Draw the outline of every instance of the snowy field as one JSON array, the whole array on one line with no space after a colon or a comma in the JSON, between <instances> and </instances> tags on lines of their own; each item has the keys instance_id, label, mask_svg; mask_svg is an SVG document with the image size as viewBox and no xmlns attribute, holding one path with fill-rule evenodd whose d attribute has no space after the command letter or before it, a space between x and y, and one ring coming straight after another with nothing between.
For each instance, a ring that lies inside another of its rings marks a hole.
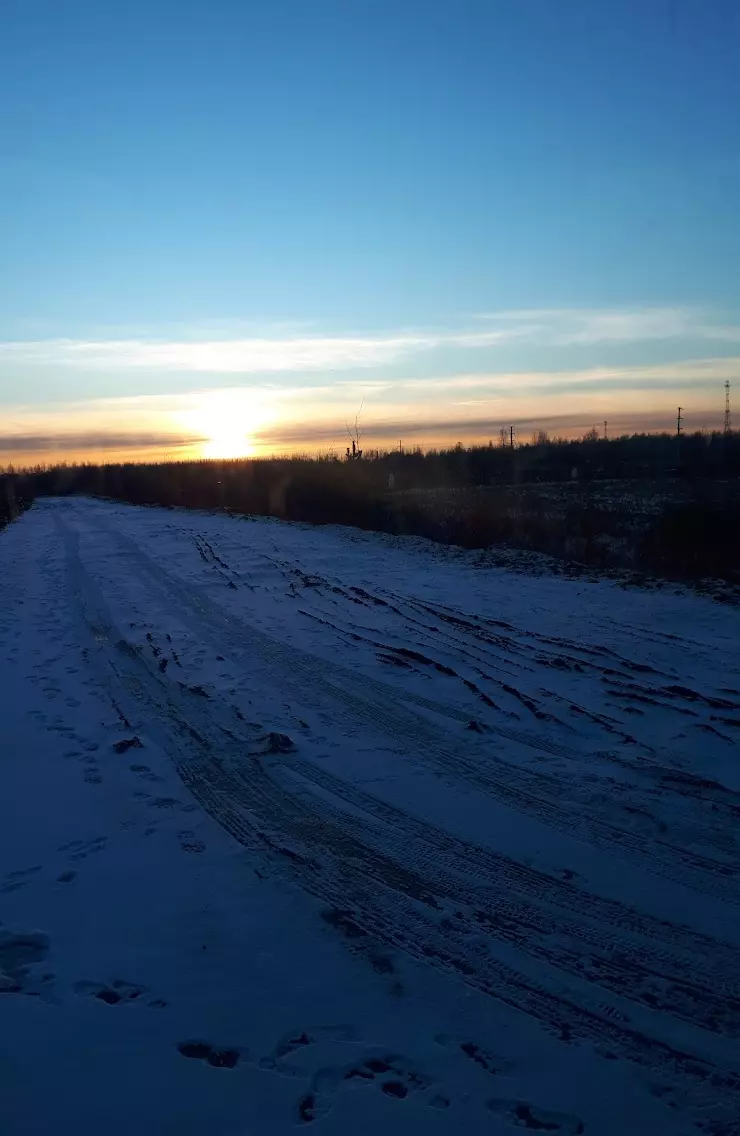
<instances>
[{"instance_id":1,"label":"snowy field","mask_svg":"<svg viewBox=\"0 0 740 1136\"><path fill-rule=\"evenodd\" d=\"M0 535L0 1127L1 1136L129 1136L428 1133L636 1136L740 1133L740 611L671 589L647 593L603 583L538 578L475 566L475 556L435 546L344 530L67 499L42 501Z\"/></svg>"}]
</instances>

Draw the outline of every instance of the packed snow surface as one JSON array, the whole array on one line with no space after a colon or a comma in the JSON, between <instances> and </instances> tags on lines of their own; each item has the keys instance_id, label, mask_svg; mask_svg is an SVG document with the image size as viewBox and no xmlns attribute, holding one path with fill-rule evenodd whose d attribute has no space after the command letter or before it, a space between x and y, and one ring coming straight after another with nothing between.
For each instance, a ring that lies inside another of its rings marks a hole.
<instances>
[{"instance_id":1,"label":"packed snow surface","mask_svg":"<svg viewBox=\"0 0 740 1136\"><path fill-rule=\"evenodd\" d=\"M420 1133L513 1134L520 1130L600 1136L740 1133L740 763L740 612L691 594L514 574L417 540L70 498L42 501L0 535L0 1128L4 1136L129 1136Z\"/></svg>"}]
</instances>

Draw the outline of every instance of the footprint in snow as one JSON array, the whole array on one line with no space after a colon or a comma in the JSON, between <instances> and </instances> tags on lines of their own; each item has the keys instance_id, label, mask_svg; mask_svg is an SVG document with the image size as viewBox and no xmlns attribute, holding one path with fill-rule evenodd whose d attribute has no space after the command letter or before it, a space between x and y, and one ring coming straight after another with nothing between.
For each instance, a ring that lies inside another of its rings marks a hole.
<instances>
[{"instance_id":1,"label":"footprint in snow","mask_svg":"<svg viewBox=\"0 0 740 1136\"><path fill-rule=\"evenodd\" d=\"M91 855L103 851L107 844L107 836L100 836L89 840L74 840L60 846L56 849L61 852L68 852L70 861L78 862L84 859Z\"/></svg>"},{"instance_id":2,"label":"footprint in snow","mask_svg":"<svg viewBox=\"0 0 740 1136\"><path fill-rule=\"evenodd\" d=\"M292 738L287 734L276 732L270 732L259 740L260 748L255 753L275 755L293 753L297 748Z\"/></svg>"},{"instance_id":3,"label":"footprint in snow","mask_svg":"<svg viewBox=\"0 0 740 1136\"><path fill-rule=\"evenodd\" d=\"M194 832L190 830L183 830L177 834L181 849L186 852L197 853L201 853L206 850L206 846L204 842L198 838Z\"/></svg>"},{"instance_id":4,"label":"footprint in snow","mask_svg":"<svg viewBox=\"0 0 740 1136\"><path fill-rule=\"evenodd\" d=\"M124 738L112 743L113 750L118 754L122 754L133 748L139 749L144 748L143 744L137 735L132 737Z\"/></svg>"},{"instance_id":5,"label":"footprint in snow","mask_svg":"<svg viewBox=\"0 0 740 1136\"><path fill-rule=\"evenodd\" d=\"M39 979L34 979L30 969L47 957L50 945L50 937L40 930L0 928L0 993L20 993L39 994L45 985L53 981L54 976L50 974L41 975Z\"/></svg>"},{"instance_id":6,"label":"footprint in snow","mask_svg":"<svg viewBox=\"0 0 740 1136\"><path fill-rule=\"evenodd\" d=\"M298 1121L304 1123L309 1123L324 1117L331 1109L336 1093L351 1088L372 1088L393 1100L401 1101L413 1094L426 1092L432 1085L433 1079L420 1071L404 1057L395 1054L370 1056L340 1068L327 1068L319 1070L312 1078L309 1091L300 1098L297 1107ZM440 1093L425 1102L432 1108L443 1109L449 1106L449 1099Z\"/></svg>"},{"instance_id":7,"label":"footprint in snow","mask_svg":"<svg viewBox=\"0 0 740 1136\"><path fill-rule=\"evenodd\" d=\"M186 1058L205 1061L214 1068L223 1068L232 1069L237 1065L242 1055L238 1048L230 1047L221 1047L215 1046L208 1042L200 1040L189 1040L178 1043L177 1048L179 1053Z\"/></svg>"},{"instance_id":8,"label":"footprint in snow","mask_svg":"<svg viewBox=\"0 0 740 1136\"><path fill-rule=\"evenodd\" d=\"M516 1127L542 1132L558 1133L562 1136L581 1136L585 1131L585 1126L582 1120L576 1116L542 1109L523 1101L493 1099L488 1102L488 1108L491 1112L504 1117Z\"/></svg>"},{"instance_id":9,"label":"footprint in snow","mask_svg":"<svg viewBox=\"0 0 740 1136\"><path fill-rule=\"evenodd\" d=\"M323 1042L354 1042L356 1034L350 1025L337 1025L335 1026L319 1026L310 1030L300 1029L293 1030L281 1037L270 1055L259 1059L259 1067L263 1069L277 1070L290 1075L304 1076L304 1072L300 1068L287 1065L285 1059L309 1046Z\"/></svg>"},{"instance_id":10,"label":"footprint in snow","mask_svg":"<svg viewBox=\"0 0 740 1136\"><path fill-rule=\"evenodd\" d=\"M143 764L135 763L129 766L130 771L133 772L143 780L145 780L151 783L161 782L162 778L157 775L151 770L149 766Z\"/></svg>"},{"instance_id":11,"label":"footprint in snow","mask_svg":"<svg viewBox=\"0 0 740 1136\"><path fill-rule=\"evenodd\" d=\"M469 1040L463 1040L457 1044L460 1051L467 1058L492 1075L497 1075L510 1069L512 1065L505 1059L492 1053L476 1043ZM455 1041L446 1035L439 1035L434 1039L438 1044L448 1047L456 1045Z\"/></svg>"},{"instance_id":12,"label":"footprint in snow","mask_svg":"<svg viewBox=\"0 0 740 1136\"><path fill-rule=\"evenodd\" d=\"M25 886L41 869L41 865L36 865L30 868L16 870L5 874L3 878L3 882L0 886L0 892L5 893L11 892L19 889Z\"/></svg>"},{"instance_id":13,"label":"footprint in snow","mask_svg":"<svg viewBox=\"0 0 740 1136\"><path fill-rule=\"evenodd\" d=\"M108 1005L116 1005L124 1003L138 1001L147 991L147 987L129 982L120 979L116 979L109 984L85 980L81 980L75 983L73 988L76 993L85 996L93 997Z\"/></svg>"}]
</instances>

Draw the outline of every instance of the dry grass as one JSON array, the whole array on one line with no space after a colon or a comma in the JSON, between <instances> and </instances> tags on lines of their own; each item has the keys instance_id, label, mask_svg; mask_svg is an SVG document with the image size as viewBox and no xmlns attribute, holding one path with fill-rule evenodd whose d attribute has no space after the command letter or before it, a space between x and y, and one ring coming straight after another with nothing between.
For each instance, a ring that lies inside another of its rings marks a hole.
<instances>
[{"instance_id":1,"label":"dry grass","mask_svg":"<svg viewBox=\"0 0 740 1136\"><path fill-rule=\"evenodd\" d=\"M471 549L495 547L531 550L598 568L622 568L689 580L709 575L740 584L740 433L727 439L719 435L696 435L683 439L681 476L664 464L676 455L675 438L659 436L533 445L513 451L492 447L406 454L374 454L354 462L305 458L61 467L14 479L15 498L46 494L85 493L139 504L218 510L320 524L337 523L387 533L421 536Z\"/></svg>"}]
</instances>

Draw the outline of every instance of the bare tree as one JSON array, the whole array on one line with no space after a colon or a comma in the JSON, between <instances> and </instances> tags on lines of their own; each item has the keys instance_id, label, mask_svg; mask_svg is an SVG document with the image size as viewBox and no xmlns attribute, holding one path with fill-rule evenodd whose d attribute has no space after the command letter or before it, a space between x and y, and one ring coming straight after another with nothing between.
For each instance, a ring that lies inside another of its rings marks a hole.
<instances>
[{"instance_id":1,"label":"bare tree","mask_svg":"<svg viewBox=\"0 0 740 1136\"><path fill-rule=\"evenodd\" d=\"M364 398L355 417L353 428L346 422L347 431L350 441L350 446L347 447L346 454L347 461L361 460L363 452L360 446L362 436L362 432L359 422L364 404Z\"/></svg>"}]
</instances>

